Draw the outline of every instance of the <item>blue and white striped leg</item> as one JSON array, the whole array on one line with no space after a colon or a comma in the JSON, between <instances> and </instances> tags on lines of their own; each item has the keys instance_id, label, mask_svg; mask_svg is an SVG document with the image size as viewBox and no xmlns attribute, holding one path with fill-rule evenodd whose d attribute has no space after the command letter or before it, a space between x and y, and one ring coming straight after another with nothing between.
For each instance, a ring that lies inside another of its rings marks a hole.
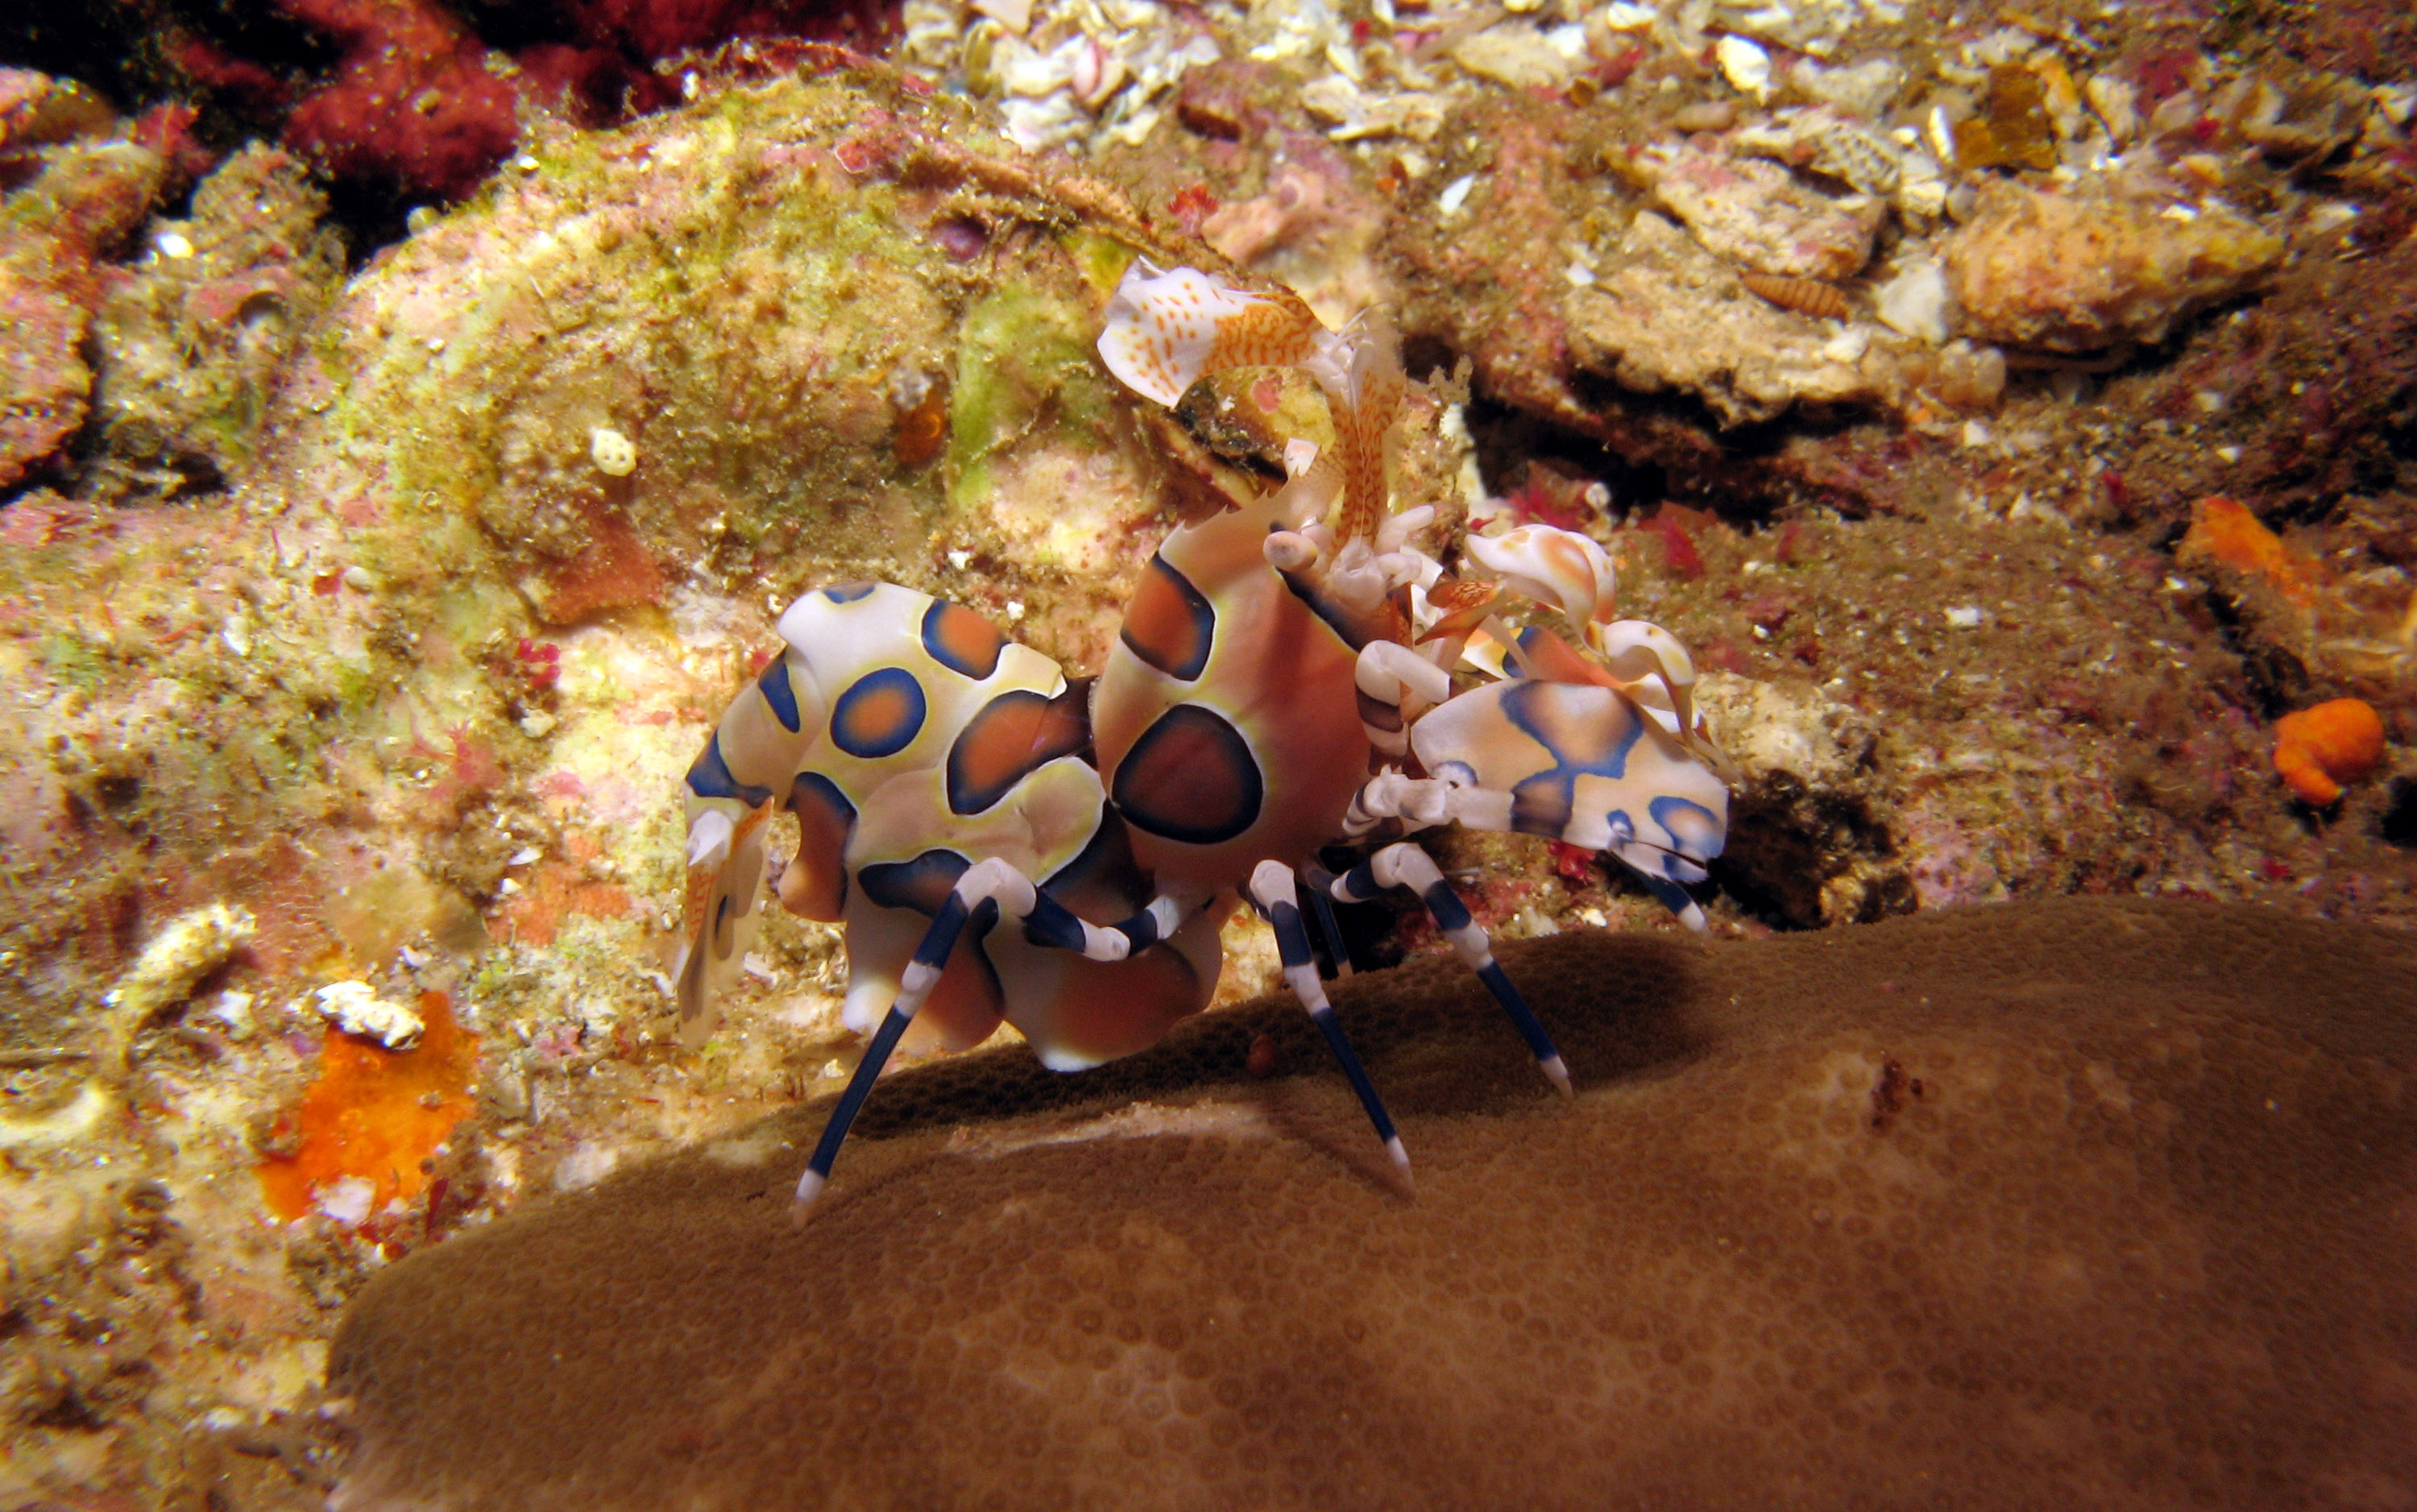
<instances>
[{"instance_id":1,"label":"blue and white striped leg","mask_svg":"<svg viewBox=\"0 0 2417 1512\"><path fill-rule=\"evenodd\" d=\"M1415 892L1464 961L1487 988L1529 1047L1541 1070L1565 1096L1573 1093L1566 1067L1549 1036L1494 957L1487 934L1476 925L1467 905L1425 853L1413 843L1402 842L1388 846L1329 885L1335 898L1345 901L1367 901L1386 887L1404 886Z\"/></svg>"},{"instance_id":2,"label":"blue and white striped leg","mask_svg":"<svg viewBox=\"0 0 2417 1512\"><path fill-rule=\"evenodd\" d=\"M1406 1187L1411 1179L1410 1162L1394 1125L1358 1056L1339 1026L1317 973L1301 911L1297 900L1298 877L1290 867L1272 860L1261 862L1250 881L1249 897L1275 931L1284 974L1344 1070L1386 1150Z\"/></svg>"},{"instance_id":3,"label":"blue and white striped leg","mask_svg":"<svg viewBox=\"0 0 2417 1512\"><path fill-rule=\"evenodd\" d=\"M1304 869L1302 892L1311 904L1309 915L1334 967L1333 975L1338 979L1349 977L1355 974L1355 968L1345 942L1330 894L1332 874L1314 863Z\"/></svg>"},{"instance_id":4,"label":"blue and white striped leg","mask_svg":"<svg viewBox=\"0 0 2417 1512\"><path fill-rule=\"evenodd\" d=\"M1035 945L1075 952L1096 961L1119 961L1175 933L1202 904L1169 895L1157 896L1145 909L1119 922L1105 926L1091 924L1046 894L1032 889L1029 899L1001 899L1009 913L1023 919L1027 939Z\"/></svg>"},{"instance_id":5,"label":"blue and white striped leg","mask_svg":"<svg viewBox=\"0 0 2417 1512\"><path fill-rule=\"evenodd\" d=\"M1106 927L1089 924L1038 889L1016 867L993 857L966 869L935 915L901 978L900 994L877 1029L823 1132L797 1188L793 1213L800 1221L826 1186L837 1154L872 1087L904 1033L938 981L959 936L969 920L983 928L1000 914L1024 921L1029 937L1039 944L1078 952L1094 960L1119 961L1175 931L1189 915L1183 900L1162 896L1127 920Z\"/></svg>"}]
</instances>

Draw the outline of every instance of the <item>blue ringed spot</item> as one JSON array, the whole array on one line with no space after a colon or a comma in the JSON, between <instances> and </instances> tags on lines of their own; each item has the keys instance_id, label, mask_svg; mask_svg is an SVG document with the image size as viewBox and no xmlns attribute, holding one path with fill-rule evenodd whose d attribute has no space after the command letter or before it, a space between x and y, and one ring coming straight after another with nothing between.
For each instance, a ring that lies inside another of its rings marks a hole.
<instances>
[{"instance_id":1,"label":"blue ringed spot","mask_svg":"<svg viewBox=\"0 0 2417 1512\"><path fill-rule=\"evenodd\" d=\"M831 740L844 753L862 759L878 759L894 755L911 744L924 725L927 710L923 690L912 673L903 668L889 667L869 673L848 687L834 703L829 722Z\"/></svg>"},{"instance_id":2,"label":"blue ringed spot","mask_svg":"<svg viewBox=\"0 0 2417 1512\"><path fill-rule=\"evenodd\" d=\"M925 651L942 665L978 682L990 677L996 670L1007 640L995 627L976 613L951 602L935 600L922 617L920 636Z\"/></svg>"},{"instance_id":3,"label":"blue ringed spot","mask_svg":"<svg viewBox=\"0 0 2417 1512\"><path fill-rule=\"evenodd\" d=\"M835 604L844 604L856 602L871 595L880 585L876 582L860 581L828 585L820 590L823 597Z\"/></svg>"},{"instance_id":4,"label":"blue ringed spot","mask_svg":"<svg viewBox=\"0 0 2417 1512\"><path fill-rule=\"evenodd\" d=\"M1120 630L1120 642L1144 663L1180 681L1194 681L1201 675L1213 645L1216 614L1206 597L1178 569L1154 553L1133 596Z\"/></svg>"},{"instance_id":5,"label":"blue ringed spot","mask_svg":"<svg viewBox=\"0 0 2417 1512\"><path fill-rule=\"evenodd\" d=\"M745 784L738 781L729 768L719 743L718 729L708 739L704 749L686 776L687 785L698 797L711 799L735 799L752 809L761 805L772 796L771 789Z\"/></svg>"}]
</instances>

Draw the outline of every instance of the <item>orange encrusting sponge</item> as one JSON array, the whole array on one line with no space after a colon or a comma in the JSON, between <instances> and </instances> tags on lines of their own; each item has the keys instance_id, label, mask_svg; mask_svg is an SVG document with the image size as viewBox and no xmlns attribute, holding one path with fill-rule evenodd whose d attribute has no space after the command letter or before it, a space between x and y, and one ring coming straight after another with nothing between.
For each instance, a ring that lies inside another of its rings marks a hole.
<instances>
[{"instance_id":1,"label":"orange encrusting sponge","mask_svg":"<svg viewBox=\"0 0 2417 1512\"><path fill-rule=\"evenodd\" d=\"M2211 561L2241 573L2264 580L2291 603L2305 609L2313 602L2323 577L2320 565L2290 548L2242 504L2224 496L2209 496L2194 506L2193 521L2177 550L2177 559L2188 564Z\"/></svg>"},{"instance_id":2,"label":"orange encrusting sponge","mask_svg":"<svg viewBox=\"0 0 2417 1512\"><path fill-rule=\"evenodd\" d=\"M2341 796L2343 785L2369 775L2381 764L2386 747L2381 720L2374 707L2358 699L2338 699L2285 716L2276 723L2275 770L2299 797L2317 807L2329 806Z\"/></svg>"},{"instance_id":3,"label":"orange encrusting sponge","mask_svg":"<svg viewBox=\"0 0 2417 1512\"><path fill-rule=\"evenodd\" d=\"M330 1030L322 1048L320 1075L305 1094L297 1114L298 1146L293 1155L268 1157L256 1168L268 1207L289 1221L312 1211L318 1189L347 1178L367 1179L373 1187L368 1211L377 1213L397 1197L408 1201L428 1185L421 1164L470 1111L478 1040L455 1022L445 993L423 992L418 1005L425 1027L413 1047L397 1051Z\"/></svg>"}]
</instances>

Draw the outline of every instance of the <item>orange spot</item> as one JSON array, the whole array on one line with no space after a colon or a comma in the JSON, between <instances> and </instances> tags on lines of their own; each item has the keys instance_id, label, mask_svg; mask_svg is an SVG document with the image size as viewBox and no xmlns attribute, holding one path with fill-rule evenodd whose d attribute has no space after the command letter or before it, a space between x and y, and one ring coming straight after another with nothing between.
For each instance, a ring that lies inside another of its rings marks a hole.
<instances>
[{"instance_id":1,"label":"orange spot","mask_svg":"<svg viewBox=\"0 0 2417 1512\"><path fill-rule=\"evenodd\" d=\"M1254 1036L1247 1051L1246 1068L1252 1077L1263 1080L1273 1075L1279 1066L1279 1052L1272 1036L1262 1033Z\"/></svg>"},{"instance_id":2,"label":"orange spot","mask_svg":"<svg viewBox=\"0 0 2417 1512\"><path fill-rule=\"evenodd\" d=\"M2313 806L2327 807L2340 798L2344 785L2371 774L2381 764L2385 751L2384 729L2376 710L2362 700L2338 699L2282 717L2277 723L2273 761L2277 772L2297 795Z\"/></svg>"},{"instance_id":3,"label":"orange spot","mask_svg":"<svg viewBox=\"0 0 2417 1512\"><path fill-rule=\"evenodd\" d=\"M2211 563L2265 581L2293 604L2304 608L2312 605L2321 575L2319 566L2294 551L2239 502L2221 496L2211 496L2195 505L2192 523L2178 549L2177 558L2185 564Z\"/></svg>"},{"instance_id":4,"label":"orange spot","mask_svg":"<svg viewBox=\"0 0 2417 1512\"><path fill-rule=\"evenodd\" d=\"M600 503L588 502L581 505L586 539L576 554L541 569L547 590L537 605L540 619L550 625L569 625L609 611L661 602L666 585L662 571L626 515Z\"/></svg>"},{"instance_id":5,"label":"orange spot","mask_svg":"<svg viewBox=\"0 0 2417 1512\"><path fill-rule=\"evenodd\" d=\"M1190 682L1201 674L1211 649L1215 620L1205 597L1175 568L1154 554L1129 606L1119 633L1123 643L1148 666L1170 676Z\"/></svg>"},{"instance_id":6,"label":"orange spot","mask_svg":"<svg viewBox=\"0 0 2417 1512\"><path fill-rule=\"evenodd\" d=\"M845 744L860 747L884 745L895 738L916 712L904 691L892 686L878 686L851 700L841 713L839 720Z\"/></svg>"},{"instance_id":7,"label":"orange spot","mask_svg":"<svg viewBox=\"0 0 2417 1512\"><path fill-rule=\"evenodd\" d=\"M1007 640L988 620L958 605L943 602L926 624L926 649L945 665L969 678L983 679L994 673Z\"/></svg>"},{"instance_id":8,"label":"orange spot","mask_svg":"<svg viewBox=\"0 0 2417 1512\"><path fill-rule=\"evenodd\" d=\"M947 413L943 396L936 388L899 416L892 436L893 454L900 466L918 469L934 460L939 453L947 433Z\"/></svg>"},{"instance_id":9,"label":"orange spot","mask_svg":"<svg viewBox=\"0 0 2417 1512\"><path fill-rule=\"evenodd\" d=\"M346 1178L365 1179L373 1185L370 1209L374 1214L395 1199L409 1200L425 1188L428 1179L420 1165L473 1109L470 1098L478 1040L456 1024L445 993L423 992L418 1005L426 1025L416 1046L398 1052L331 1031L324 1038L319 1073L294 1117L300 1140L296 1155L266 1159L256 1168L267 1204L281 1218L291 1220L311 1212L316 1191Z\"/></svg>"}]
</instances>

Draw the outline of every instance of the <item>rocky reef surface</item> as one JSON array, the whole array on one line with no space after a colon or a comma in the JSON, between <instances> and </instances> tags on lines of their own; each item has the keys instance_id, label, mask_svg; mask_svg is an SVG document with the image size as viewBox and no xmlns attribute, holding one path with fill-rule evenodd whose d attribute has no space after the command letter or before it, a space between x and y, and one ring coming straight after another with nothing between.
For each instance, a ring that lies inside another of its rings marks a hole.
<instances>
[{"instance_id":1,"label":"rocky reef surface","mask_svg":"<svg viewBox=\"0 0 2417 1512\"><path fill-rule=\"evenodd\" d=\"M1382 304L1403 329L1414 378L1395 491L1443 511L1437 537L1539 521L1591 533L1619 564L1623 605L1695 647L1713 730L1744 771L1710 912L1718 934L1749 940L1965 903L2089 893L2181 896L2402 928L2417 914L2417 35L2396 7L1964 8L1908 3L1265 7L925 0L849 19L771 7L567 6L510 34L494 6L290 4L261 26L162 2L152 46L108 28L1 36L0 100L0 1236L11 1278L0 1332L0 1495L77 1507L317 1505L347 1432L321 1383L338 1310L388 1263L652 1152L726 1134L844 1074L836 931L789 918L768 928L721 1034L682 1051L667 1028L681 884L676 781L790 596L831 578L882 577L967 604L1074 669L1094 668L1166 522L1203 499L1265 485L1270 440L1319 401L1272 379L1202 386L1169 418L1127 399L1092 352L1106 295L1136 253L1287 285L1330 322ZM1498 937L1666 927L1658 905L1589 856L1510 836L1438 844ZM1377 909L1345 923L1372 964L1437 949L1424 927ZM1272 951L1231 930L1227 998L1270 985Z\"/></svg>"}]
</instances>

